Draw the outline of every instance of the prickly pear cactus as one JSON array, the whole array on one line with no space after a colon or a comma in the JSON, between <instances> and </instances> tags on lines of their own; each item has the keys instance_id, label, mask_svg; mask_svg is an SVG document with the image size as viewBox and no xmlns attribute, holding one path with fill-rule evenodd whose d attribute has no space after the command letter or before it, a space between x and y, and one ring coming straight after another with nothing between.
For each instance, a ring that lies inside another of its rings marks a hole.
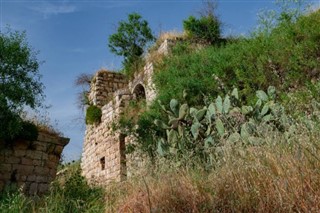
<instances>
[{"instance_id":1,"label":"prickly pear cactus","mask_svg":"<svg viewBox=\"0 0 320 213\"><path fill-rule=\"evenodd\" d=\"M206 149L213 147L218 147L222 141L227 141L231 143L235 143L239 142L251 144L259 143L259 134L257 130L257 126L263 124L269 127L282 131L289 127L290 120L286 115L283 107L279 104L275 102L276 92L275 88L270 86L267 92L260 90L256 92L257 102L252 106L241 105L239 98L238 90L235 88L223 98L219 96L212 102L206 106L199 108L192 107L185 103L181 104L173 98L170 102L169 110L159 102L160 106L168 116L168 122L164 122L159 120L155 120L154 124L166 131L166 137L158 139L158 152L161 156L173 154L178 154L188 150L194 152L206 153Z\"/></svg>"}]
</instances>

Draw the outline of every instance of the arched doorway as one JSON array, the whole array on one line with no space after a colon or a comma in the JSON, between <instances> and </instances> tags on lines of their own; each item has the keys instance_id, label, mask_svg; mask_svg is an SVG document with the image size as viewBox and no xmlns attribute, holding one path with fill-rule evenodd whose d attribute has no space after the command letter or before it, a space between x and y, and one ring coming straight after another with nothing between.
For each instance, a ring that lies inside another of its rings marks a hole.
<instances>
[{"instance_id":1,"label":"arched doorway","mask_svg":"<svg viewBox=\"0 0 320 213\"><path fill-rule=\"evenodd\" d=\"M138 101L142 100L146 100L146 95L144 86L141 84L137 84L133 91L133 99L137 100Z\"/></svg>"}]
</instances>

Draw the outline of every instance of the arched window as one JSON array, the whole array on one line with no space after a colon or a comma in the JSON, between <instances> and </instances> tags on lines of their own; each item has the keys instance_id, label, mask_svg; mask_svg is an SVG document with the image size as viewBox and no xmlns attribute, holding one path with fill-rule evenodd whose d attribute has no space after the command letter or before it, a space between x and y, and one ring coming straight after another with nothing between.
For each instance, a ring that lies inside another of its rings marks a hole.
<instances>
[{"instance_id":1,"label":"arched window","mask_svg":"<svg viewBox=\"0 0 320 213\"><path fill-rule=\"evenodd\" d=\"M133 95L134 99L138 100L137 101L141 100L145 100L146 99L145 88L144 89L143 85L139 84L137 85L136 86L133 91Z\"/></svg>"}]
</instances>

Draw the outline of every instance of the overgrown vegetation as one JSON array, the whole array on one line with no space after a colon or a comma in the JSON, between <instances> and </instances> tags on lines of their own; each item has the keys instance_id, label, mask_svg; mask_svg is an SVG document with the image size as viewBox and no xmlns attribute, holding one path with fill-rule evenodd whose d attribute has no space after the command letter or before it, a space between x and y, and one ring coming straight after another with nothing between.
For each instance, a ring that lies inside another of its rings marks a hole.
<instances>
[{"instance_id":1,"label":"overgrown vegetation","mask_svg":"<svg viewBox=\"0 0 320 213\"><path fill-rule=\"evenodd\" d=\"M186 101L188 105L200 109L209 105L219 94L222 98L235 87L239 89L239 102L243 105L254 106L256 102L256 90L267 91L271 82L278 91L277 96L279 101L291 116L295 118L310 112L312 99L319 100L320 85L318 81L320 72L319 62L320 36L318 29L320 25L320 11L295 17L292 13L288 18L282 19L286 15L282 13L277 20L277 25L268 33L259 31L248 38L234 39L220 47L210 46L200 49L196 48L186 41L179 42L174 46L170 57L166 57L156 64L153 79L156 85L158 98L164 106L168 106L172 98L180 102ZM150 154L157 149L157 137L167 134L153 123L154 119L166 120L166 114L157 103L154 103L147 112L143 113L136 123L139 127L134 131L140 142L140 150L147 150ZM188 93L184 101L183 90Z\"/></svg>"},{"instance_id":2,"label":"overgrown vegetation","mask_svg":"<svg viewBox=\"0 0 320 213\"><path fill-rule=\"evenodd\" d=\"M68 168L53 184L50 193L38 201L31 200L18 192L13 193L5 192L0 199L0 209L6 212L170 212L318 212L320 208L320 157L320 107L319 98L320 86L319 82L320 68L320 11L298 16L289 9L279 14L270 28L261 28L250 37L229 40L221 46L196 47L187 41L178 41L170 56L158 61L155 67L156 73L154 77L160 103L156 102L145 111L144 103L131 102L120 120L120 131L134 134L138 140L135 149L149 156L149 164L127 182L109 184L105 192L96 188L90 188L81 176L77 164L74 170ZM100 117L96 110L93 117Z\"/></svg>"},{"instance_id":3,"label":"overgrown vegetation","mask_svg":"<svg viewBox=\"0 0 320 213\"><path fill-rule=\"evenodd\" d=\"M223 100L219 95L214 101L199 109L190 106L186 103L180 105L178 101L173 98L170 102L170 110L167 110L165 106L161 105L161 107L168 115L169 119L168 124L160 120L155 120L156 125L166 131L166 136L158 138L157 151L160 155L181 163L191 165L190 162L183 162L186 156L190 159L196 160L197 163L201 162L205 167L212 168L215 166L215 160L219 154L219 150L223 145L221 142L225 140L231 143L240 143L245 146L248 145L263 145L260 136L260 131L272 130L276 133L287 134L293 122L286 114L283 107L275 101L276 92L274 87L268 87L268 94L260 90L256 92L258 100L253 106L240 105L238 90L234 89L231 93L226 95Z\"/></svg>"},{"instance_id":4,"label":"overgrown vegetation","mask_svg":"<svg viewBox=\"0 0 320 213\"><path fill-rule=\"evenodd\" d=\"M298 212L319 211L320 183L319 168L319 141L320 107L318 94L320 91L319 74L320 26L320 11L300 15L294 10L285 9L270 22L247 38L229 39L221 46L196 47L189 41L178 41L172 51L170 56L158 61L155 67L156 73L153 79L156 84L159 103L155 102L130 125L138 127L132 132L139 138L136 150L149 154L151 165L134 178L124 184L112 186L107 190L108 212L120 211L135 212ZM116 188L119 196L112 191Z\"/></svg>"},{"instance_id":5,"label":"overgrown vegetation","mask_svg":"<svg viewBox=\"0 0 320 213\"><path fill-rule=\"evenodd\" d=\"M89 95L90 85L94 75L90 74L81 73L81 74L77 76L74 83L76 87L80 87L81 89L82 90L78 93L77 100L77 104L79 109L84 110L84 108L90 104L88 96Z\"/></svg>"},{"instance_id":6,"label":"overgrown vegetation","mask_svg":"<svg viewBox=\"0 0 320 213\"><path fill-rule=\"evenodd\" d=\"M219 44L221 41L221 23L216 14L216 4L213 2L209 1L203 6L205 6L204 10L201 15L199 19L193 16L191 16L187 19L183 21L183 26L186 33L189 39L190 40L194 40L192 41L197 43L214 44Z\"/></svg>"},{"instance_id":7,"label":"overgrown vegetation","mask_svg":"<svg viewBox=\"0 0 320 213\"><path fill-rule=\"evenodd\" d=\"M255 91L259 89L266 90L271 81L275 87L284 92L290 91L296 88L307 87L313 88L309 80L318 78L319 66L318 56L319 42L319 33L316 29L320 26L319 19L320 13L316 12L308 15L299 17L295 22L291 21L280 21L277 27L268 35L260 33L250 38L241 38L222 47L208 47L197 51L193 51L189 47L188 43L181 43L174 47L172 55L163 60L163 63L157 65L157 71L154 78L159 95L159 99L163 102L168 103L172 97L182 100L182 91L187 90L189 94L189 100L195 104L203 103L203 95L216 95L225 93L234 86L240 89L241 99L248 102L253 101Z\"/></svg>"},{"instance_id":8,"label":"overgrown vegetation","mask_svg":"<svg viewBox=\"0 0 320 213\"><path fill-rule=\"evenodd\" d=\"M115 212L119 211L130 212L164 212L310 212L315 212L319 211L320 178L318 170L320 165L319 154L319 124L309 125L299 122L295 131L288 140L285 134L279 134L271 130L261 131L261 140L263 145L255 146L238 144L222 139L219 153L220 157L216 162L217 166L214 170L206 171L196 166L173 166L172 161L160 159L156 161L157 169L147 168L141 175L126 182L112 186L107 191L107 212ZM191 165L196 164L189 159Z\"/></svg>"},{"instance_id":9,"label":"overgrown vegetation","mask_svg":"<svg viewBox=\"0 0 320 213\"><path fill-rule=\"evenodd\" d=\"M37 54L27 42L25 33L18 32L14 32L9 29L5 32L0 32L0 111L0 139L10 143L14 138L26 136L24 132L28 129L33 128L30 123L24 122L20 115L25 107L27 106L33 109L41 106L41 101L44 97L43 92L43 85L40 81L39 66L40 62L36 58ZM33 139L38 133L32 135L28 135L26 139Z\"/></svg>"},{"instance_id":10,"label":"overgrown vegetation","mask_svg":"<svg viewBox=\"0 0 320 213\"><path fill-rule=\"evenodd\" d=\"M35 197L26 197L23 193L12 186L0 194L0 212L13 213L46 213L69 212L77 213L84 212L88 213L90 212L95 213L104 212L105 207L104 192L101 188L94 187L90 187L80 173L80 165L78 161L69 165L63 166L58 173L58 177L52 184L50 188L50 192L41 198Z\"/></svg>"},{"instance_id":11,"label":"overgrown vegetation","mask_svg":"<svg viewBox=\"0 0 320 213\"><path fill-rule=\"evenodd\" d=\"M141 57L144 52L146 47L148 43L154 41L154 37L152 33L147 21L142 19L141 15L137 13L132 13L128 15L128 21L120 21L118 26L117 33L113 34L109 37L109 43L108 45L111 51L117 55L125 57L124 58L123 64L125 73L128 77L132 77L135 71L137 71L144 63Z\"/></svg>"},{"instance_id":12,"label":"overgrown vegetation","mask_svg":"<svg viewBox=\"0 0 320 213\"><path fill-rule=\"evenodd\" d=\"M86 124L92 124L99 123L101 120L102 112L100 108L94 105L91 105L87 108L86 113Z\"/></svg>"}]
</instances>

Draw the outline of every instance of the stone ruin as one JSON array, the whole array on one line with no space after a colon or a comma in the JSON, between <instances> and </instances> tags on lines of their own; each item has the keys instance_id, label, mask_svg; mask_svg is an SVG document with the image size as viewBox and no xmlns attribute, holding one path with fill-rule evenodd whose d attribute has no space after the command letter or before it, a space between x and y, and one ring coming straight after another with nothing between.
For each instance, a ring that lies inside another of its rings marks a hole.
<instances>
[{"instance_id":1,"label":"stone ruin","mask_svg":"<svg viewBox=\"0 0 320 213\"><path fill-rule=\"evenodd\" d=\"M124 112L125 107L129 104L130 100L145 99L147 107L155 99L156 93L154 85L152 81L153 69L153 62L147 62L142 71L136 74L132 80L128 81L126 77L120 73L103 70L98 71L93 78L90 86L89 99L90 103L99 107L103 111L100 124L87 125L85 135L81 164L82 174L91 184L105 185L111 181L120 181L124 180L133 173L133 165L139 164L140 159L135 156L125 154L126 146L134 142L134 138L112 129L112 124L118 122L121 114ZM169 46L173 43L169 40L165 40L160 46L157 53L165 56L168 52Z\"/></svg>"},{"instance_id":2,"label":"stone ruin","mask_svg":"<svg viewBox=\"0 0 320 213\"><path fill-rule=\"evenodd\" d=\"M0 192L8 185L13 184L20 188L21 187L23 192L28 195L41 195L48 191L50 183L55 179L57 171L57 167L59 163L62 151L69 141L69 139L56 136L49 133L42 132L40 130L37 141L16 140L11 144L6 146L4 142L0 140Z\"/></svg>"}]
</instances>

